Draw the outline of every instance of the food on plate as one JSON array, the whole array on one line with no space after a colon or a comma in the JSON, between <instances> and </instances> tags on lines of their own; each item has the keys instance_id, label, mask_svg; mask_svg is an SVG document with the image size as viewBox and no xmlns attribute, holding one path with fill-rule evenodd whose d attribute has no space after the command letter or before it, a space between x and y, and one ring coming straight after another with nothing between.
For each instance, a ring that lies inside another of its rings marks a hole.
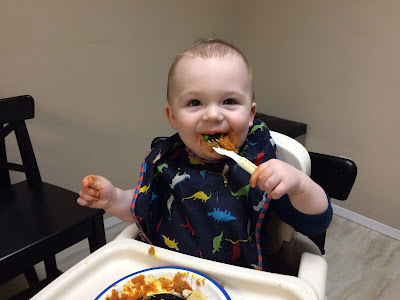
<instances>
[{"instance_id":1,"label":"food on plate","mask_svg":"<svg viewBox=\"0 0 400 300\"><path fill-rule=\"evenodd\" d=\"M177 272L174 276L170 275L162 275L158 277L151 274L145 275L137 275L126 282L123 286L121 291L119 292L114 288L105 297L106 300L143 300L152 295L160 293L168 293L182 295L185 299L194 300L203 300L208 299L197 289L194 290L187 280L196 279L193 272L191 277L188 272ZM204 284L204 280L195 280L195 285L199 286Z\"/></svg>"},{"instance_id":2,"label":"food on plate","mask_svg":"<svg viewBox=\"0 0 400 300\"><path fill-rule=\"evenodd\" d=\"M154 258L156 263L158 263L158 258L156 254L155 255L155 250L153 246L151 246L148 250L148 252L151 256L152 254Z\"/></svg>"},{"instance_id":3,"label":"food on plate","mask_svg":"<svg viewBox=\"0 0 400 300\"><path fill-rule=\"evenodd\" d=\"M193 291L185 290L182 292L182 296L186 298L188 300L205 300L208 298L198 290L197 289Z\"/></svg>"}]
</instances>

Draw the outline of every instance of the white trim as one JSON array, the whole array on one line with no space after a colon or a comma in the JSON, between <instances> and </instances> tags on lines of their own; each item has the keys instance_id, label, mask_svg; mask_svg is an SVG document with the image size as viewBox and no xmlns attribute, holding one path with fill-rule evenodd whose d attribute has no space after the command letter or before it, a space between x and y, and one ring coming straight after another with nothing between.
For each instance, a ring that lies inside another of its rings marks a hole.
<instances>
[{"instance_id":1,"label":"white trim","mask_svg":"<svg viewBox=\"0 0 400 300\"><path fill-rule=\"evenodd\" d=\"M334 204L332 204L333 212L338 215L359 224L378 232L388 236L397 240L400 240L400 230L397 229L361 215L349 210Z\"/></svg>"},{"instance_id":2,"label":"white trim","mask_svg":"<svg viewBox=\"0 0 400 300\"><path fill-rule=\"evenodd\" d=\"M110 217L104 220L104 228L107 229L116 225L123 222L122 220L114 216L113 216L111 217Z\"/></svg>"}]
</instances>

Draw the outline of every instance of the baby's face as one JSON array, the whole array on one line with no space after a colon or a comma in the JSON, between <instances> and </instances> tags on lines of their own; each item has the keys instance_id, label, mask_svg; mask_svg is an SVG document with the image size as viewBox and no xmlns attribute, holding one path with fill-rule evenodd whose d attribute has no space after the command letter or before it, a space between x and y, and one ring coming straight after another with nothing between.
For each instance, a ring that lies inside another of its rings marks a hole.
<instances>
[{"instance_id":1,"label":"baby's face","mask_svg":"<svg viewBox=\"0 0 400 300\"><path fill-rule=\"evenodd\" d=\"M199 57L185 56L178 63L170 83L170 101L165 107L166 116L172 127L177 130L182 140L194 153L203 158L211 160L220 159L219 155L208 148L202 140L206 134L210 135L218 133L223 133L227 135L236 148L240 148L247 136L249 126L252 126L257 105L252 100L252 86L251 79L245 64L238 55L229 55L222 58L210 58L204 59Z\"/></svg>"}]
</instances>

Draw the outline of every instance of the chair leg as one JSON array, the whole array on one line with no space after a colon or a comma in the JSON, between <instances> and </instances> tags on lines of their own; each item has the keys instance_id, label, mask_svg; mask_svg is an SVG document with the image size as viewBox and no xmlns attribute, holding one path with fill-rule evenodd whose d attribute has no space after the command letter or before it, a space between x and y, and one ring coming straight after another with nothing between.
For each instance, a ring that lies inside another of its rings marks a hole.
<instances>
[{"instance_id":1,"label":"chair leg","mask_svg":"<svg viewBox=\"0 0 400 300\"><path fill-rule=\"evenodd\" d=\"M11 185L11 183L9 174L9 170L6 168L0 168L0 185L1 187L6 186L6 187ZM5 143L4 138L3 140L1 136L0 139L0 161L5 162L7 161L7 159ZM3 125L0 125L0 133L3 128Z\"/></svg>"},{"instance_id":2,"label":"chair leg","mask_svg":"<svg viewBox=\"0 0 400 300\"><path fill-rule=\"evenodd\" d=\"M91 253L95 251L106 244L105 232L104 227L103 216L99 216L96 220L92 222L93 230L93 234L89 237L88 238L90 250Z\"/></svg>"},{"instance_id":3,"label":"chair leg","mask_svg":"<svg viewBox=\"0 0 400 300\"><path fill-rule=\"evenodd\" d=\"M325 245L326 231L314 237L309 237L319 248L321 252L322 255L325 255Z\"/></svg>"},{"instance_id":4,"label":"chair leg","mask_svg":"<svg viewBox=\"0 0 400 300\"><path fill-rule=\"evenodd\" d=\"M57 268L56 258L55 255L52 255L44 260L45 267L46 273L47 278L49 282L53 281L55 279L60 275L63 273Z\"/></svg>"},{"instance_id":5,"label":"chair leg","mask_svg":"<svg viewBox=\"0 0 400 300\"><path fill-rule=\"evenodd\" d=\"M38 277L35 269L34 266L33 266L24 272L24 275L30 287L31 287L39 283L39 279Z\"/></svg>"}]
</instances>

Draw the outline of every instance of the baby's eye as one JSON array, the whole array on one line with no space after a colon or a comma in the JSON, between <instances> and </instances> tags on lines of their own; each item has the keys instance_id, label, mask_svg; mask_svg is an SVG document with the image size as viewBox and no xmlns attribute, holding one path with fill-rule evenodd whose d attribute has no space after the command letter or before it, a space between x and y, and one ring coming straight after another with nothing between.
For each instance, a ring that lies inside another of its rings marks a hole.
<instances>
[{"instance_id":1,"label":"baby's eye","mask_svg":"<svg viewBox=\"0 0 400 300\"><path fill-rule=\"evenodd\" d=\"M193 99L188 102L188 106L199 106L201 105L201 101L197 99Z\"/></svg>"},{"instance_id":2,"label":"baby's eye","mask_svg":"<svg viewBox=\"0 0 400 300\"><path fill-rule=\"evenodd\" d=\"M224 105L232 105L236 103L237 103L234 99L230 98L229 99L225 99L223 102Z\"/></svg>"}]
</instances>

